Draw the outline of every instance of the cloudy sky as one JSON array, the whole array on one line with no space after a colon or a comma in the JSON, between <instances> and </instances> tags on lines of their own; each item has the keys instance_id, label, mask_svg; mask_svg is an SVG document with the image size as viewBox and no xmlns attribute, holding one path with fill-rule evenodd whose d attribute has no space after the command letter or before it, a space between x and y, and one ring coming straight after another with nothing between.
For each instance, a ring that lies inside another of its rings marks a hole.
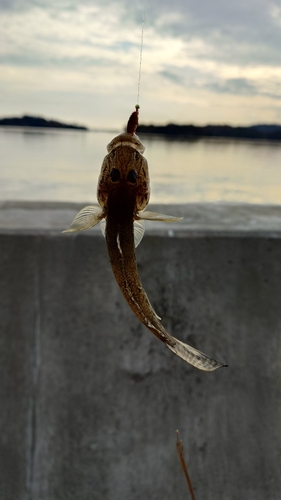
<instances>
[{"instance_id":1,"label":"cloudy sky","mask_svg":"<svg viewBox=\"0 0 281 500\"><path fill-rule=\"evenodd\" d=\"M104 128L119 128L124 125L137 100L139 56L143 9L146 4L140 99L142 123L166 123L170 122L203 124L210 123L248 124L257 123L281 123L281 0L48 0L0 0L0 116L9 116L27 113Z\"/></svg>"}]
</instances>

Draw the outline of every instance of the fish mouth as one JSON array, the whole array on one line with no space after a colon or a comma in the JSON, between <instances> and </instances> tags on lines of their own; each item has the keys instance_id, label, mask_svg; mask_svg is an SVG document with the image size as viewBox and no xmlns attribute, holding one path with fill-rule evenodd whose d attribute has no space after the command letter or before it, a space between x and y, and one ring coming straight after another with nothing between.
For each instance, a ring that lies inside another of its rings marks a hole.
<instances>
[{"instance_id":1,"label":"fish mouth","mask_svg":"<svg viewBox=\"0 0 281 500\"><path fill-rule=\"evenodd\" d=\"M124 133L123 133L114 138L107 146L107 149L109 153L118 147L128 146L135 149L136 150L140 153L143 154L145 150L145 147L141 142L136 134Z\"/></svg>"}]
</instances>

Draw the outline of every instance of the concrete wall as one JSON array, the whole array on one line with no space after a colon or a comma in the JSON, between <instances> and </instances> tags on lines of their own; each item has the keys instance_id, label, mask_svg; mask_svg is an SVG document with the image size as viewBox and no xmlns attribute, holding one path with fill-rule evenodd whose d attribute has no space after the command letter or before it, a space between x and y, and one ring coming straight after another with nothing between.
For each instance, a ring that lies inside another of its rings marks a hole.
<instances>
[{"instance_id":1,"label":"concrete wall","mask_svg":"<svg viewBox=\"0 0 281 500\"><path fill-rule=\"evenodd\" d=\"M177 428L184 443L186 460L197 499L212 500L279 500L281 487L280 463L281 455L281 237L266 224L259 234L248 226L243 233L230 228L215 232L175 229L174 234L150 229L137 251L141 278L152 304L170 333L228 364L229 368L212 373L199 372L175 356L138 321L127 305L113 278L103 237L96 231L64 236L55 229L33 230L21 220L22 230L2 226L0 233L0 305L1 309L0 358L0 500L165 500L190 498L175 447ZM166 213L179 213L170 207Z\"/></svg>"}]
</instances>

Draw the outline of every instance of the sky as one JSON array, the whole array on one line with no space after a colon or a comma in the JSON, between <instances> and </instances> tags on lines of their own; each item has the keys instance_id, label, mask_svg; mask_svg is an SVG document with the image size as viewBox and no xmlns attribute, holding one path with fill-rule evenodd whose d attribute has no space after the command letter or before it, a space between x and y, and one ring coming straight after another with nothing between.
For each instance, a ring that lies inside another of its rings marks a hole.
<instances>
[{"instance_id":1,"label":"sky","mask_svg":"<svg viewBox=\"0 0 281 500\"><path fill-rule=\"evenodd\" d=\"M123 127L136 104L138 86L141 32L144 7L145 15L140 92L140 122L144 124L189 123L200 125L219 123L235 125L248 125L256 123L281 123L281 0L101 0L0 0L0 116L38 115L97 128L112 129Z\"/></svg>"}]
</instances>

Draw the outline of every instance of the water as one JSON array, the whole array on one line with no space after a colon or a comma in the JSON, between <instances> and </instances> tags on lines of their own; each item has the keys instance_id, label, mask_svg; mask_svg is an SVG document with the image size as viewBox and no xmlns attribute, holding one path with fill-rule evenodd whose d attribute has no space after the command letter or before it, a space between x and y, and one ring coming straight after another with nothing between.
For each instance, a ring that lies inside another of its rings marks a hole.
<instances>
[{"instance_id":1,"label":"water","mask_svg":"<svg viewBox=\"0 0 281 500\"><path fill-rule=\"evenodd\" d=\"M203 139L195 141L172 141L153 136L142 136L141 138L146 147L145 156L149 163L151 182L151 203L218 202L281 204L281 143L217 139ZM96 202L96 187L102 161L107 152L105 147L118 132L89 132L62 130L6 128L2 127L0 131L0 201L9 200Z\"/></svg>"}]
</instances>

